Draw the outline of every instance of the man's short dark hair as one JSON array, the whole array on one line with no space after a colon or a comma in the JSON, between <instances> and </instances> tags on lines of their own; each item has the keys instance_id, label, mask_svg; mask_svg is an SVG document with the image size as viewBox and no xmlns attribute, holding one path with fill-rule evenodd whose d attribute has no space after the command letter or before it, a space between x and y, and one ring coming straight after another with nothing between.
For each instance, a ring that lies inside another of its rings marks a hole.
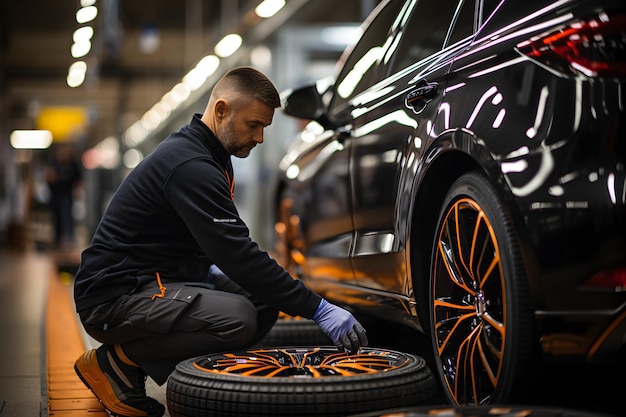
<instances>
[{"instance_id":1,"label":"man's short dark hair","mask_svg":"<svg viewBox=\"0 0 626 417\"><path fill-rule=\"evenodd\" d=\"M273 108L277 108L281 107L281 102L279 93L269 78L264 74L255 68L247 66L232 68L215 85L214 90L219 96L226 90L234 89L239 92L252 98L257 99Z\"/></svg>"}]
</instances>

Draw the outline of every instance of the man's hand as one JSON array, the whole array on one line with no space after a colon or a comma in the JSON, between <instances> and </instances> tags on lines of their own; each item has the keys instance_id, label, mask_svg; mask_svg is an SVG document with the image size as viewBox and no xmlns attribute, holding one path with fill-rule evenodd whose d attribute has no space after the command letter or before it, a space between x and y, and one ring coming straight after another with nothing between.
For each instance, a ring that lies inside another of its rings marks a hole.
<instances>
[{"instance_id":1,"label":"man's hand","mask_svg":"<svg viewBox=\"0 0 626 417\"><path fill-rule=\"evenodd\" d=\"M340 351L346 351L349 353L357 352L360 347L367 346L368 342L365 329L362 326L354 317L351 313L322 299L312 318L330 338Z\"/></svg>"}]
</instances>

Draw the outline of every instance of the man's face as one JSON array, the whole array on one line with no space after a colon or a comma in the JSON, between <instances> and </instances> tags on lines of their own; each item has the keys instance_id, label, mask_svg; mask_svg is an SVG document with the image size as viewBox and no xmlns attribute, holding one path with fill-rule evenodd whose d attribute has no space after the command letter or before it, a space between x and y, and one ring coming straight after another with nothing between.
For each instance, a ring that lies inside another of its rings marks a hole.
<instances>
[{"instance_id":1,"label":"man's face","mask_svg":"<svg viewBox=\"0 0 626 417\"><path fill-rule=\"evenodd\" d=\"M263 142L263 138L264 128L272 122L274 112L273 108L254 98L253 100L231 106L231 110L228 117L220 126L217 132L217 136L229 154L242 158L247 157L255 146Z\"/></svg>"}]
</instances>

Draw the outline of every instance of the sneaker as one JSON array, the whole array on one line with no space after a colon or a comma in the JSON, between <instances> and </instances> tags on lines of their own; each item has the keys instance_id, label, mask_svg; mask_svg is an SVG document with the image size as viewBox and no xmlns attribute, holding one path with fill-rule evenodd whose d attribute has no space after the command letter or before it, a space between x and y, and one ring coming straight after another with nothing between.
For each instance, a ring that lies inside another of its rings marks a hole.
<instances>
[{"instance_id":1,"label":"sneaker","mask_svg":"<svg viewBox=\"0 0 626 417\"><path fill-rule=\"evenodd\" d=\"M103 345L96 349L90 350L82 354L77 360L74 367L76 373L85 385L89 388L105 407L112 416L127 417L161 417L164 413L164 406L154 399L146 396L145 385L146 374L142 369L125 364L120 361L111 346Z\"/></svg>"}]
</instances>

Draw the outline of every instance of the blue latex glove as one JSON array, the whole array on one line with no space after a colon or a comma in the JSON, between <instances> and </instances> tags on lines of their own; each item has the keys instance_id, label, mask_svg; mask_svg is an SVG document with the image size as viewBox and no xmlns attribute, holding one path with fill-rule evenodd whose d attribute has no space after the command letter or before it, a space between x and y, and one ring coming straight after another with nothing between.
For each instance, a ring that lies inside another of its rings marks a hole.
<instances>
[{"instance_id":1,"label":"blue latex glove","mask_svg":"<svg viewBox=\"0 0 626 417\"><path fill-rule=\"evenodd\" d=\"M218 277L226 277L225 273L215 264L212 264L209 268L208 276L211 278Z\"/></svg>"},{"instance_id":2,"label":"blue latex glove","mask_svg":"<svg viewBox=\"0 0 626 417\"><path fill-rule=\"evenodd\" d=\"M368 341L365 330L352 314L345 310L322 299L312 318L330 338L340 351L357 352L360 347L367 346Z\"/></svg>"}]
</instances>

